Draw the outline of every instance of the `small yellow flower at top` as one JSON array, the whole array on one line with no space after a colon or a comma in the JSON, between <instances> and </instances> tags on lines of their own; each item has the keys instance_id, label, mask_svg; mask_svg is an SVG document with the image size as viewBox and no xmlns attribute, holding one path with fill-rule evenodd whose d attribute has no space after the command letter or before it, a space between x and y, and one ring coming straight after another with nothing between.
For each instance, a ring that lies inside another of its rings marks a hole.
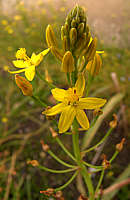
<instances>
[{"instance_id":1,"label":"small yellow flower at top","mask_svg":"<svg viewBox=\"0 0 130 200\"><path fill-rule=\"evenodd\" d=\"M58 126L59 130L59 133L63 133L67 131L70 127L72 124L75 117L82 128L85 130L89 129L89 122L85 112L83 111L86 109L96 109L102 107L106 102L106 100L105 99L89 97L87 98L82 98L84 92L85 86L85 79L83 75L84 74L79 74L78 78L76 82L75 87L71 88L70 88L67 90L56 88L51 90L54 98L58 101L62 102L58 104L49 109L46 110L42 113L45 114L47 116L53 116L59 113L61 113Z\"/></svg>"},{"instance_id":2,"label":"small yellow flower at top","mask_svg":"<svg viewBox=\"0 0 130 200\"><path fill-rule=\"evenodd\" d=\"M7 123L8 122L8 118L6 117L2 117L2 120L1 118L2 123Z\"/></svg>"},{"instance_id":3,"label":"small yellow flower at top","mask_svg":"<svg viewBox=\"0 0 130 200\"><path fill-rule=\"evenodd\" d=\"M34 52L31 57L31 58L28 57L26 53L26 49L25 48L21 48L16 52L16 56L17 60L13 61L14 66L18 68L24 68L17 71L10 71L9 69L9 72L13 74L25 72L25 74L26 78L30 81L32 81L35 75L35 67L38 66L43 59L44 56L48 53L50 49L46 49L37 55Z\"/></svg>"}]
</instances>

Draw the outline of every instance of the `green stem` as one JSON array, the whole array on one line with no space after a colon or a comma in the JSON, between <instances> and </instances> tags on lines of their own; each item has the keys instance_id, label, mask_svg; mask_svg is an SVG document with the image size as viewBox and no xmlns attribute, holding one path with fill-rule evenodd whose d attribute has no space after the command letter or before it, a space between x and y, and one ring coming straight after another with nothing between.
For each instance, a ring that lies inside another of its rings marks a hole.
<instances>
[{"instance_id":1,"label":"green stem","mask_svg":"<svg viewBox=\"0 0 130 200\"><path fill-rule=\"evenodd\" d=\"M50 83L47 81L46 80L37 70L37 73L36 73L38 77L48 85L51 89L56 88L56 86L54 84Z\"/></svg>"},{"instance_id":2,"label":"green stem","mask_svg":"<svg viewBox=\"0 0 130 200\"><path fill-rule=\"evenodd\" d=\"M63 161L59 158L50 150L48 150L48 153L56 160L63 165L68 167L71 168L75 168L77 166L71 165Z\"/></svg>"},{"instance_id":3,"label":"green stem","mask_svg":"<svg viewBox=\"0 0 130 200\"><path fill-rule=\"evenodd\" d=\"M43 107L47 107L47 105L39 99L39 97L32 95L34 96L31 96L35 101L36 102Z\"/></svg>"},{"instance_id":4,"label":"green stem","mask_svg":"<svg viewBox=\"0 0 130 200\"><path fill-rule=\"evenodd\" d=\"M69 86L71 86L70 73L68 73L70 72L66 73L67 79Z\"/></svg>"},{"instance_id":5,"label":"green stem","mask_svg":"<svg viewBox=\"0 0 130 200\"><path fill-rule=\"evenodd\" d=\"M104 170L102 170L99 180L98 184L95 191L95 194L98 194L98 191L102 183L104 175Z\"/></svg>"},{"instance_id":6,"label":"green stem","mask_svg":"<svg viewBox=\"0 0 130 200\"><path fill-rule=\"evenodd\" d=\"M76 171L73 175L65 184L58 188L57 188L54 190L55 192L60 191L64 189L66 187L74 180L78 173L78 171Z\"/></svg>"},{"instance_id":7,"label":"green stem","mask_svg":"<svg viewBox=\"0 0 130 200\"><path fill-rule=\"evenodd\" d=\"M98 166L92 165L84 161L83 160L83 164L89 167L97 169L103 169L103 166Z\"/></svg>"},{"instance_id":8,"label":"green stem","mask_svg":"<svg viewBox=\"0 0 130 200\"><path fill-rule=\"evenodd\" d=\"M76 157L77 161L77 165L78 164L80 168L80 172L82 176L84 179L85 183L87 186L89 193L89 200L94 200L94 190L91 179L88 172L81 159L79 144L79 134L77 130L78 130L78 125L76 120L75 119L73 126L73 132L74 132L72 136L73 141L73 145L74 153Z\"/></svg>"},{"instance_id":9,"label":"green stem","mask_svg":"<svg viewBox=\"0 0 130 200\"><path fill-rule=\"evenodd\" d=\"M71 172L77 169L78 168L73 169L75 168L64 170L56 170L50 169L46 167L39 165L38 164L38 168L39 168L52 173L64 173Z\"/></svg>"},{"instance_id":10,"label":"green stem","mask_svg":"<svg viewBox=\"0 0 130 200\"><path fill-rule=\"evenodd\" d=\"M83 151L82 153L84 156L84 154L93 150L99 146L99 145L103 143L105 139L109 136L113 129L114 128L110 128L106 134L101 140L101 141L97 143L97 144L92 147L88 149Z\"/></svg>"},{"instance_id":11,"label":"green stem","mask_svg":"<svg viewBox=\"0 0 130 200\"><path fill-rule=\"evenodd\" d=\"M63 150L70 158L76 162L76 160L74 156L67 150L61 141L57 136L56 139L57 142Z\"/></svg>"},{"instance_id":12,"label":"green stem","mask_svg":"<svg viewBox=\"0 0 130 200\"><path fill-rule=\"evenodd\" d=\"M112 163L112 161L116 158L119 153L120 152L116 150L109 162Z\"/></svg>"},{"instance_id":13,"label":"green stem","mask_svg":"<svg viewBox=\"0 0 130 200\"><path fill-rule=\"evenodd\" d=\"M88 80L86 94L86 98L89 94L90 87L93 79L93 78L89 72L88 75Z\"/></svg>"}]
</instances>

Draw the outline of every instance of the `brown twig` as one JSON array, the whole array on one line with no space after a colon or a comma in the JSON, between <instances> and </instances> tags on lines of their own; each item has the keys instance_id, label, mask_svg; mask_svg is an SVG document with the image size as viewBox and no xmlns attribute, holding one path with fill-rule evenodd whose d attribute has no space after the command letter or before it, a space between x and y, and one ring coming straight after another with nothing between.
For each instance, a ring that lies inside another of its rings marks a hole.
<instances>
[{"instance_id":1,"label":"brown twig","mask_svg":"<svg viewBox=\"0 0 130 200\"><path fill-rule=\"evenodd\" d=\"M103 190L103 195L105 195L117 189L119 189L126 185L130 184L130 178L127 178L129 179L124 180L109 187Z\"/></svg>"}]
</instances>

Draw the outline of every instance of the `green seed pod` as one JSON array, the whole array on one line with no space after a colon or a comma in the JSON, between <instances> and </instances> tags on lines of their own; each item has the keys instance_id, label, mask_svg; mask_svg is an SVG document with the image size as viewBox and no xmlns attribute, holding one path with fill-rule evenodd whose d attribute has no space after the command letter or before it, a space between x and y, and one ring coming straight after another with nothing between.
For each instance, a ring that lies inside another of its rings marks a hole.
<instances>
[{"instance_id":1,"label":"green seed pod","mask_svg":"<svg viewBox=\"0 0 130 200\"><path fill-rule=\"evenodd\" d=\"M58 59L61 61L62 61L63 55L59 49L54 46L52 46L51 49L52 54Z\"/></svg>"},{"instance_id":2,"label":"green seed pod","mask_svg":"<svg viewBox=\"0 0 130 200\"><path fill-rule=\"evenodd\" d=\"M89 61L93 59L96 52L97 40L97 38L95 37L90 44L87 51L85 55L86 60Z\"/></svg>"},{"instance_id":3,"label":"green seed pod","mask_svg":"<svg viewBox=\"0 0 130 200\"><path fill-rule=\"evenodd\" d=\"M77 32L76 28L71 28L69 35L70 39L70 43L72 47L73 48L77 40Z\"/></svg>"},{"instance_id":4,"label":"green seed pod","mask_svg":"<svg viewBox=\"0 0 130 200\"><path fill-rule=\"evenodd\" d=\"M57 42L53 29L51 25L48 25L46 29L46 39L48 46L49 47L53 46L57 47L58 46Z\"/></svg>"},{"instance_id":5,"label":"green seed pod","mask_svg":"<svg viewBox=\"0 0 130 200\"><path fill-rule=\"evenodd\" d=\"M64 55L62 61L62 71L66 73L72 73L70 72L74 71L75 67L74 66L74 59L71 52L69 51L67 51Z\"/></svg>"},{"instance_id":6,"label":"green seed pod","mask_svg":"<svg viewBox=\"0 0 130 200\"><path fill-rule=\"evenodd\" d=\"M78 36L81 36L83 34L84 30L84 23L80 23L78 26L77 30L78 32Z\"/></svg>"}]
</instances>

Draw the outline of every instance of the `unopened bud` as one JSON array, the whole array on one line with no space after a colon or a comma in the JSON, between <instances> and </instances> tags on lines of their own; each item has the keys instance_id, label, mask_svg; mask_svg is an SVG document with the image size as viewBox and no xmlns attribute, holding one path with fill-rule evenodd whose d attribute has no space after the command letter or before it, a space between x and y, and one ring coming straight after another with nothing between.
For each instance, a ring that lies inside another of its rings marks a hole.
<instances>
[{"instance_id":1,"label":"unopened bud","mask_svg":"<svg viewBox=\"0 0 130 200\"><path fill-rule=\"evenodd\" d=\"M97 38L94 38L90 44L87 51L85 56L87 61L89 61L93 59L95 55L96 51L97 42Z\"/></svg>"},{"instance_id":2,"label":"unopened bud","mask_svg":"<svg viewBox=\"0 0 130 200\"><path fill-rule=\"evenodd\" d=\"M120 152L121 151L122 151L125 140L125 138L123 138L120 143L116 145L116 150Z\"/></svg>"},{"instance_id":3,"label":"unopened bud","mask_svg":"<svg viewBox=\"0 0 130 200\"><path fill-rule=\"evenodd\" d=\"M53 138L56 138L58 135L51 126L50 128L49 128Z\"/></svg>"},{"instance_id":4,"label":"unopened bud","mask_svg":"<svg viewBox=\"0 0 130 200\"><path fill-rule=\"evenodd\" d=\"M112 120L109 124L111 128L115 128L117 125L117 115L115 114L113 114L113 119L114 117L113 122Z\"/></svg>"},{"instance_id":5,"label":"unopened bud","mask_svg":"<svg viewBox=\"0 0 130 200\"><path fill-rule=\"evenodd\" d=\"M37 160L30 160L32 161L27 161L27 164L30 164L35 167L35 166L39 166L39 164Z\"/></svg>"},{"instance_id":6,"label":"unopened bud","mask_svg":"<svg viewBox=\"0 0 130 200\"><path fill-rule=\"evenodd\" d=\"M40 142L42 146L42 149L46 152L50 149L49 145L45 144L43 140L40 141Z\"/></svg>"},{"instance_id":7,"label":"unopened bud","mask_svg":"<svg viewBox=\"0 0 130 200\"><path fill-rule=\"evenodd\" d=\"M63 47L63 51L64 53L69 50L69 46L67 36L64 36L62 43Z\"/></svg>"},{"instance_id":8,"label":"unopened bud","mask_svg":"<svg viewBox=\"0 0 130 200\"><path fill-rule=\"evenodd\" d=\"M66 35L65 32L65 27L63 25L61 28L61 40L63 40L65 35Z\"/></svg>"},{"instance_id":9,"label":"unopened bud","mask_svg":"<svg viewBox=\"0 0 130 200\"><path fill-rule=\"evenodd\" d=\"M87 65L86 67L87 71L89 71L92 76L98 75L99 72L102 64L102 61L99 55L99 54L96 53L93 59L94 60L90 60Z\"/></svg>"},{"instance_id":10,"label":"unopened bud","mask_svg":"<svg viewBox=\"0 0 130 200\"><path fill-rule=\"evenodd\" d=\"M53 29L51 25L48 25L46 29L46 40L49 48L50 47L54 46L57 47L58 46L57 43L55 35Z\"/></svg>"},{"instance_id":11,"label":"unopened bud","mask_svg":"<svg viewBox=\"0 0 130 200\"><path fill-rule=\"evenodd\" d=\"M52 46L51 49L52 54L58 59L61 61L62 61L63 55L59 49L54 46Z\"/></svg>"},{"instance_id":12,"label":"unopened bud","mask_svg":"<svg viewBox=\"0 0 130 200\"><path fill-rule=\"evenodd\" d=\"M15 76L15 80L17 85L22 91L23 95L28 96L32 96L33 90L33 88L30 82L28 81L23 77L16 74Z\"/></svg>"},{"instance_id":13,"label":"unopened bud","mask_svg":"<svg viewBox=\"0 0 130 200\"><path fill-rule=\"evenodd\" d=\"M84 31L84 23L80 23L78 26L78 30L77 28L78 33L78 37L82 35Z\"/></svg>"},{"instance_id":14,"label":"unopened bud","mask_svg":"<svg viewBox=\"0 0 130 200\"><path fill-rule=\"evenodd\" d=\"M77 40L77 32L76 28L71 28L69 35L70 39L70 43L72 47L73 48Z\"/></svg>"},{"instance_id":15,"label":"unopened bud","mask_svg":"<svg viewBox=\"0 0 130 200\"><path fill-rule=\"evenodd\" d=\"M64 55L62 61L62 71L66 73L68 72L70 73L75 70L73 69L75 68L74 65L74 59L71 52L69 51L67 51Z\"/></svg>"}]
</instances>

